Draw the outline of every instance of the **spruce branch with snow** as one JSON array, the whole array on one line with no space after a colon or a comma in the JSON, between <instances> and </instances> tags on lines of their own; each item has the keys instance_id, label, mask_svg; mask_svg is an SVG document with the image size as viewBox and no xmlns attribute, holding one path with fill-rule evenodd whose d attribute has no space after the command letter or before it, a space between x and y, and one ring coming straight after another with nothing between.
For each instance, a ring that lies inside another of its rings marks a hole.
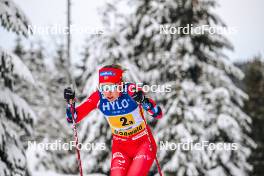
<instances>
[{"instance_id":1,"label":"spruce branch with snow","mask_svg":"<svg viewBox=\"0 0 264 176\"><path fill-rule=\"evenodd\" d=\"M35 82L30 71L20 58L14 54L7 51L0 46L0 86L1 90L0 95L0 144L0 175L20 175L22 176L30 174L27 168L27 162L25 154L25 150L22 137L31 135L33 130L32 127L36 118L34 112L27 102L24 99L14 92L15 81L16 77L28 83L33 85ZM27 36L27 31L29 23L22 11L10 0L0 0L0 23L5 29Z\"/></svg>"}]
</instances>

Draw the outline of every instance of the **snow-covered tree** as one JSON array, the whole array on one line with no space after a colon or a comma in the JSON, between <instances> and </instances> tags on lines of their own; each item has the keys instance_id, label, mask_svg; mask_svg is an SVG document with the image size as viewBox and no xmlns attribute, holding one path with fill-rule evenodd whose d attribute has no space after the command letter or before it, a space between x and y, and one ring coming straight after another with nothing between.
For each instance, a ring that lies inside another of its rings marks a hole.
<instances>
[{"instance_id":1,"label":"snow-covered tree","mask_svg":"<svg viewBox=\"0 0 264 176\"><path fill-rule=\"evenodd\" d=\"M35 42L33 41L28 49L26 49L23 58L24 62L27 64L33 75L36 81L36 85L33 87L27 85L22 82L16 87L16 91L27 99L32 108L35 110L37 118L34 130L34 136L30 139L39 143L52 143L56 142L65 143L69 143L73 140L72 131L65 119L65 103L63 99L63 90L66 85L68 78L65 71L67 66L65 60L65 50L64 45L56 45L56 51L55 55L51 60L55 62L47 62L47 51L43 46L42 42ZM74 151L62 150L55 151L51 150L44 150L35 146L31 146L27 151L28 162L30 166L29 170L35 173L44 173L47 171L68 174L73 173L77 171L77 165ZM16 49L21 47L16 46L14 51L18 51Z\"/></svg>"},{"instance_id":2,"label":"snow-covered tree","mask_svg":"<svg viewBox=\"0 0 264 176\"><path fill-rule=\"evenodd\" d=\"M61 142L68 143L73 140L73 133L70 125L68 125L65 119L65 101L63 98L63 90L67 85L70 79L66 71L68 68L66 60L66 55L65 44L61 43L56 46L56 53L53 59L54 63L54 68L49 70L49 78L47 83L48 87L48 95L50 99L48 104L49 108L49 115L42 121L46 121L47 126L42 128L44 132L45 130L48 135L46 140L51 141L60 140ZM57 172L66 174L75 173L78 171L78 166L76 161L75 150L71 151L48 151L46 155L42 155L41 163L43 167L40 169L45 170L52 170ZM49 129L46 128L48 125Z\"/></svg>"},{"instance_id":3,"label":"snow-covered tree","mask_svg":"<svg viewBox=\"0 0 264 176\"><path fill-rule=\"evenodd\" d=\"M215 33L205 30L195 33L190 29L203 26L216 27L225 27L225 23L212 11L217 5L216 1L186 0L167 0L161 1L137 0L128 2L130 12L118 12L118 1L108 5L105 12L108 19L107 33L101 37L91 40L90 53L88 65L101 65L107 63L119 63L127 67L134 81L141 80L148 84L166 85L172 87L170 92L156 93L156 97L164 107L164 117L155 127L155 131L158 141L167 141L171 143L201 143L206 142L216 144L226 143L230 144L234 143L238 146L236 150L211 150L207 148L203 150L163 150L159 152L163 172L170 175L247 175L252 168L247 161L254 143L248 135L250 128L251 118L242 111L243 101L248 97L243 91L236 87L230 78L231 75L237 79L243 79L243 73L235 67L223 52L224 49L232 49L230 42L220 33ZM163 34L161 28L173 27L179 30L189 26L188 32L180 31L176 33ZM96 80L92 75L87 82L87 88ZM97 68L90 68L91 73L95 72Z\"/></svg>"},{"instance_id":4,"label":"snow-covered tree","mask_svg":"<svg viewBox=\"0 0 264 176\"><path fill-rule=\"evenodd\" d=\"M35 119L35 114L32 109L24 99L14 92L15 81L18 76L29 84L34 84L34 80L30 71L18 56L0 47L0 89L1 87L0 96L0 154L0 175L7 176L20 175L22 176L30 174L27 168L27 162L25 154L25 149L23 144L25 137L32 134L32 126ZM0 0L0 22L1 26L10 31L16 32L18 34L28 35L28 21L23 12L10 0Z\"/></svg>"},{"instance_id":5,"label":"snow-covered tree","mask_svg":"<svg viewBox=\"0 0 264 176\"><path fill-rule=\"evenodd\" d=\"M264 156L262 151L264 151L264 128L263 130L264 118L263 116L264 112L264 88L263 90L264 84L264 64L262 55L257 55L245 61L236 62L236 64L245 74L245 78L242 80L236 82L237 85L249 95L249 99L245 102L244 111L249 114L252 118L252 131L251 135L255 142L256 142L257 146L253 151L251 156L248 162L252 163L254 168L250 175L261 176L264 171Z\"/></svg>"},{"instance_id":6,"label":"snow-covered tree","mask_svg":"<svg viewBox=\"0 0 264 176\"><path fill-rule=\"evenodd\" d=\"M31 33L30 28L28 28L29 24L29 21L25 15L17 5L11 0L0 0L0 22L1 26L2 26L9 31L12 31L18 34L23 34L24 36L28 36L29 33Z\"/></svg>"}]
</instances>

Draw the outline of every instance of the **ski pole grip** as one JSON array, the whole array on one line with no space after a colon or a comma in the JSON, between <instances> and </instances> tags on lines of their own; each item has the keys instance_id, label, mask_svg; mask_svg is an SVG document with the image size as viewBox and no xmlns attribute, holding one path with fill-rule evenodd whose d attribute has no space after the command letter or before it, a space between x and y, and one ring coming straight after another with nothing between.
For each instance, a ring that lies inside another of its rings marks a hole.
<instances>
[{"instance_id":1,"label":"ski pole grip","mask_svg":"<svg viewBox=\"0 0 264 176\"><path fill-rule=\"evenodd\" d=\"M74 91L69 87L68 87L64 89L64 98L68 103L72 104L74 102L75 96L75 91Z\"/></svg>"}]
</instances>

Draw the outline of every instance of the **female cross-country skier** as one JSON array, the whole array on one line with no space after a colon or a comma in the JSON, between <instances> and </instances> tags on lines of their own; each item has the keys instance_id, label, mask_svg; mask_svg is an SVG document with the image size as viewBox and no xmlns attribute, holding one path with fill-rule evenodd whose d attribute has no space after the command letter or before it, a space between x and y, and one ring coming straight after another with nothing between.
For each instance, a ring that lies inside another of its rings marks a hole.
<instances>
[{"instance_id":1,"label":"female cross-country skier","mask_svg":"<svg viewBox=\"0 0 264 176\"><path fill-rule=\"evenodd\" d=\"M99 86L98 90L92 93L85 101L75 108L75 122L77 123L84 119L91 111L97 108L103 113L111 128L113 136L112 141L112 147L111 176L145 176L147 175L156 156L157 146L149 127L145 123L143 114L143 110L147 111L151 116L157 119L162 118L162 112L160 107L151 99L146 97L142 89L138 88L134 83L124 83L122 79L122 75L124 71L119 65L109 65L99 69ZM74 97L74 92L69 88L64 89L64 96ZM72 116L70 110L70 106L67 106L66 113L68 122L72 123Z\"/></svg>"}]
</instances>

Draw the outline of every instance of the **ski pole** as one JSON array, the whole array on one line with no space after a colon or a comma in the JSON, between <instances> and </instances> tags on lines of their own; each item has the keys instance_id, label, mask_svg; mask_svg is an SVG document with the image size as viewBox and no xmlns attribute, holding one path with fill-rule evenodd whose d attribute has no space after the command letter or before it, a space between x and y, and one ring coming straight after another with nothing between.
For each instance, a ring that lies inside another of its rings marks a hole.
<instances>
[{"instance_id":1,"label":"ski pole","mask_svg":"<svg viewBox=\"0 0 264 176\"><path fill-rule=\"evenodd\" d=\"M143 113L142 108L141 109L141 113L147 130L148 139L150 143L150 149L153 150L153 144L150 138L149 131L151 129L148 129L148 125L146 121ZM157 156L155 153L155 160L158 170L160 176L162 176L162 173L160 165L158 159L157 160Z\"/></svg>"},{"instance_id":2,"label":"ski pole","mask_svg":"<svg viewBox=\"0 0 264 176\"><path fill-rule=\"evenodd\" d=\"M70 101L70 105L71 105L70 107L72 116L74 136L75 144L76 151L78 164L80 175L81 176L83 176L82 167L81 157L79 148L78 147L78 138L77 129L74 116L74 107L73 103L74 105L73 101Z\"/></svg>"}]
</instances>

